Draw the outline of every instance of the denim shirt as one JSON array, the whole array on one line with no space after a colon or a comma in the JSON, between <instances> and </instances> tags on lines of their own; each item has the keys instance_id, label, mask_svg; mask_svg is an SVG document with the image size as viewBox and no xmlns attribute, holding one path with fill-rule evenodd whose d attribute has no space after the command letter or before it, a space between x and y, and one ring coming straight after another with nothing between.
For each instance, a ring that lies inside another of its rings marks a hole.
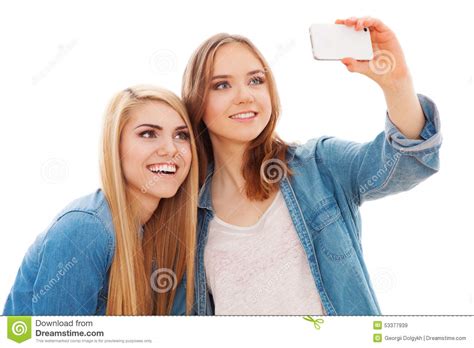
<instances>
[{"instance_id":1,"label":"denim shirt","mask_svg":"<svg viewBox=\"0 0 474 348\"><path fill-rule=\"evenodd\" d=\"M302 145L291 145L287 153L288 165L295 175L281 179L279 185L296 231L307 258L312 276L327 315L382 315L364 260L361 242L361 220L358 207L365 201L376 199L392 194L409 190L439 170L439 151L442 141L438 111L433 101L424 95L417 94L426 120L419 140L408 139L399 131L386 114L386 128L374 140L361 144L326 136L313 139ZM209 223L214 216L211 197L211 184L214 167L211 163L206 180L200 192L199 202L198 239L196 273L196 310L198 315L214 315L214 301L208 291L204 262L204 252L207 240Z\"/></svg>"},{"instance_id":2,"label":"denim shirt","mask_svg":"<svg viewBox=\"0 0 474 348\"><path fill-rule=\"evenodd\" d=\"M109 206L101 189L94 193L78 199L69 204L53 221L46 231L38 236L25 255L12 288L5 305L3 315L105 315L107 303L109 272L115 248L115 235ZM177 288L171 314L178 315L185 314L185 276Z\"/></svg>"}]
</instances>

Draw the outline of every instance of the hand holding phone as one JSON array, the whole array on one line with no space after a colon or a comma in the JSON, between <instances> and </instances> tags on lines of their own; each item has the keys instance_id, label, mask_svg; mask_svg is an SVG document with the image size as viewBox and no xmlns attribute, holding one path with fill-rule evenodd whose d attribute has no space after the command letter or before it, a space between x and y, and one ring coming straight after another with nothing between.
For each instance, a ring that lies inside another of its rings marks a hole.
<instances>
[{"instance_id":1,"label":"hand holding phone","mask_svg":"<svg viewBox=\"0 0 474 348\"><path fill-rule=\"evenodd\" d=\"M343 24L311 24L310 31L310 36L314 58L318 60L339 60L346 57L350 57L357 60L372 60L373 54L370 32L368 28L358 31Z\"/></svg>"}]
</instances>

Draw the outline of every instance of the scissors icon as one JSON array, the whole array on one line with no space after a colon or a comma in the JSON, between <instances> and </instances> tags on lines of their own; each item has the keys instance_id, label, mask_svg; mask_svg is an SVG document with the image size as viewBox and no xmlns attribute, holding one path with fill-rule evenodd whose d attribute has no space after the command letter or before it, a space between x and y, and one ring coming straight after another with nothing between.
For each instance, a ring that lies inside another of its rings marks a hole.
<instances>
[{"instance_id":1,"label":"scissors icon","mask_svg":"<svg viewBox=\"0 0 474 348\"><path fill-rule=\"evenodd\" d=\"M316 319L315 319L308 315L302 318L308 321L312 322L315 328L315 329L319 330L321 326L319 325L324 323L324 320L320 318Z\"/></svg>"}]
</instances>

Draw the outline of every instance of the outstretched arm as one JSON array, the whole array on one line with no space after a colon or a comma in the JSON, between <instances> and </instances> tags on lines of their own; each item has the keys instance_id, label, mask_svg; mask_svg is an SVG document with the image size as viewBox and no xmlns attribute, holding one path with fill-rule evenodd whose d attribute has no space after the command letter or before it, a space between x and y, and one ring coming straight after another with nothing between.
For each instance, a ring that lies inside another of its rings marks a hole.
<instances>
[{"instance_id":1,"label":"outstretched arm","mask_svg":"<svg viewBox=\"0 0 474 348\"><path fill-rule=\"evenodd\" d=\"M420 134L425 124L425 118L415 90L411 76L400 44L393 31L388 27L379 19L368 17L357 18L353 17L344 20L340 19L336 20L336 24L343 24L349 27L353 27L357 31L361 30L365 27L369 28L374 54L374 58L369 61L360 61L349 58L342 59L342 63L346 65L347 69L351 72L356 72L365 75L377 83L382 89L386 100L389 118L392 122L405 137L409 139L421 139Z\"/></svg>"}]
</instances>

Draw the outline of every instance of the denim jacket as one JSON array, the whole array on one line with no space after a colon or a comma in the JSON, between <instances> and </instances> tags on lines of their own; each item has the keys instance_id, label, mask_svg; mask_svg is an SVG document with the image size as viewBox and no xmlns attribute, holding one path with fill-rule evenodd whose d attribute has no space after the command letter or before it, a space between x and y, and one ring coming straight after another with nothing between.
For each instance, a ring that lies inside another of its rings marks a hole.
<instances>
[{"instance_id":1,"label":"denim jacket","mask_svg":"<svg viewBox=\"0 0 474 348\"><path fill-rule=\"evenodd\" d=\"M39 235L27 252L20 267L16 279L6 302L3 315L105 315L107 301L109 273L115 248L115 235L109 206L101 189L94 193L78 199L69 204L53 221L46 231ZM178 286L171 314L185 314L185 276Z\"/></svg>"},{"instance_id":2,"label":"denim jacket","mask_svg":"<svg viewBox=\"0 0 474 348\"><path fill-rule=\"evenodd\" d=\"M433 101L424 95L417 94L426 120L419 141L406 138L389 119L387 111L385 132L381 132L374 140L361 144L326 136L311 140L303 145L291 145L287 154L288 164L294 175L280 179L279 186L307 258L312 276L327 315L380 315L381 311L364 261L361 242L361 220L358 207L365 201L376 199L403 191L409 190L439 170L439 151L442 141L438 111ZM199 196L198 239L196 273L196 309L198 315L210 315L214 313L214 301L208 291L204 262L204 251L207 240L209 223L214 215L211 198L211 183L214 168L212 164Z\"/></svg>"}]
</instances>

